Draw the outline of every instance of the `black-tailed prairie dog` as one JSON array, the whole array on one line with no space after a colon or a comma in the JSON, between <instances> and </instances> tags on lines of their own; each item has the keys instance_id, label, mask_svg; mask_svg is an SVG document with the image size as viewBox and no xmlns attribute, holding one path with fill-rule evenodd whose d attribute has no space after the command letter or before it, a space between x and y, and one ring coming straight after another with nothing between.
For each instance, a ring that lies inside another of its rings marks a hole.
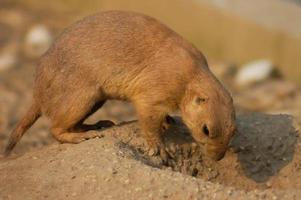
<instances>
[{"instance_id":1,"label":"black-tailed prairie dog","mask_svg":"<svg viewBox=\"0 0 301 200\"><path fill-rule=\"evenodd\" d=\"M204 153L215 160L219 160L223 157L235 128L235 113L231 96L209 69L205 58L200 51L172 30L155 19L135 12L115 11L106 11L84 18L66 29L58 38L47 52L40 58L36 72L33 100L31 107L12 133L6 151L6 155L10 152L25 132L42 114L50 119L52 135L60 142L77 143L95 137L101 136L101 132L89 131L96 128L112 125L110 121L101 121L94 125L84 124L85 119L102 106L106 100L113 99L126 100L132 102L135 107L145 138L149 145L151 154L160 153L164 159L167 155L161 137L162 127L169 113L179 109L184 122L191 131L193 138L204 148Z\"/></svg>"}]
</instances>

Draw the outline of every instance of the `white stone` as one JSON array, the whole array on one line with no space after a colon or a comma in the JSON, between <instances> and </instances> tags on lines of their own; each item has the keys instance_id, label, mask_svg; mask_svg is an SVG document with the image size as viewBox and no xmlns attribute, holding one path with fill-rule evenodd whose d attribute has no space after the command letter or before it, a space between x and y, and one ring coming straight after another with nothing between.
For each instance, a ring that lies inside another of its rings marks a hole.
<instances>
[{"instance_id":1,"label":"white stone","mask_svg":"<svg viewBox=\"0 0 301 200\"><path fill-rule=\"evenodd\" d=\"M240 69L236 75L235 79L235 83L239 86L248 86L257 82L260 82L270 77L273 71L273 65L271 61L267 60L258 60L246 64Z\"/></svg>"},{"instance_id":2,"label":"white stone","mask_svg":"<svg viewBox=\"0 0 301 200\"><path fill-rule=\"evenodd\" d=\"M43 25L36 25L32 27L31 27L27 33L25 37L25 54L30 57L38 57L45 53L48 49L52 43L53 39L51 34L47 27Z\"/></svg>"}]
</instances>

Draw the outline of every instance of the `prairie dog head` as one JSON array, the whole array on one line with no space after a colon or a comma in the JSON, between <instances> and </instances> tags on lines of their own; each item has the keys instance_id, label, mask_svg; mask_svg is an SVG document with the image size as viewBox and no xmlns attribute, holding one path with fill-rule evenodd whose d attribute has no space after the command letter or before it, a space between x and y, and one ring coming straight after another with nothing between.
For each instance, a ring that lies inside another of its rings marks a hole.
<instances>
[{"instance_id":1,"label":"prairie dog head","mask_svg":"<svg viewBox=\"0 0 301 200\"><path fill-rule=\"evenodd\" d=\"M232 98L230 94L208 69L208 71L202 71L201 75L197 74L195 75L187 86L181 105L182 118L185 123L192 133L192 136L195 140L202 148L203 153L214 160L219 160L223 158L226 152L230 140L234 133L236 128L235 121L235 111Z\"/></svg>"}]
</instances>

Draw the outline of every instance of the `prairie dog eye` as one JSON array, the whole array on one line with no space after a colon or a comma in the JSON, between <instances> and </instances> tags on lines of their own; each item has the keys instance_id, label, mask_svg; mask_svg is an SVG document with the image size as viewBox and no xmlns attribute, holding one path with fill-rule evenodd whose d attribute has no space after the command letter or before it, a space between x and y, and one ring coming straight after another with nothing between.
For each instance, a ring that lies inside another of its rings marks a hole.
<instances>
[{"instance_id":1,"label":"prairie dog eye","mask_svg":"<svg viewBox=\"0 0 301 200\"><path fill-rule=\"evenodd\" d=\"M208 137L209 137L209 130L206 124L204 126L203 124L202 130L204 134Z\"/></svg>"},{"instance_id":2,"label":"prairie dog eye","mask_svg":"<svg viewBox=\"0 0 301 200\"><path fill-rule=\"evenodd\" d=\"M197 97L195 100L196 104L199 105L204 102L206 101L206 99L201 97Z\"/></svg>"}]
</instances>

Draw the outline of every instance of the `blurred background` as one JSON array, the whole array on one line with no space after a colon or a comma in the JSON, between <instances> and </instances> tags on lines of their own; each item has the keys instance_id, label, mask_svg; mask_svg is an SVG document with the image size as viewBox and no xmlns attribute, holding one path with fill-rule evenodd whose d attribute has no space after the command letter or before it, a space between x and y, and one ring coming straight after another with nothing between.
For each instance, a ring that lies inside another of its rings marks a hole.
<instances>
[{"instance_id":1,"label":"blurred background","mask_svg":"<svg viewBox=\"0 0 301 200\"><path fill-rule=\"evenodd\" d=\"M235 105L238 113L257 111L271 113L284 113L300 116L301 112L301 1L295 0L255 0L251 1L241 0L153 0L149 1L133 0L54 0L50 1L32 0L0 0L0 152L4 148L9 134L30 104L31 100L34 72L38 58L45 52L64 28L82 17L97 12L107 10L129 10L141 12L154 17L162 21L200 49L207 57L211 69L221 81L233 94ZM27 133L14 151L18 154L55 142L50 133L47 119L41 118ZM129 103L110 101L105 106L89 119L91 123L100 119L110 119L117 123L135 119L135 111Z\"/></svg>"}]
</instances>

